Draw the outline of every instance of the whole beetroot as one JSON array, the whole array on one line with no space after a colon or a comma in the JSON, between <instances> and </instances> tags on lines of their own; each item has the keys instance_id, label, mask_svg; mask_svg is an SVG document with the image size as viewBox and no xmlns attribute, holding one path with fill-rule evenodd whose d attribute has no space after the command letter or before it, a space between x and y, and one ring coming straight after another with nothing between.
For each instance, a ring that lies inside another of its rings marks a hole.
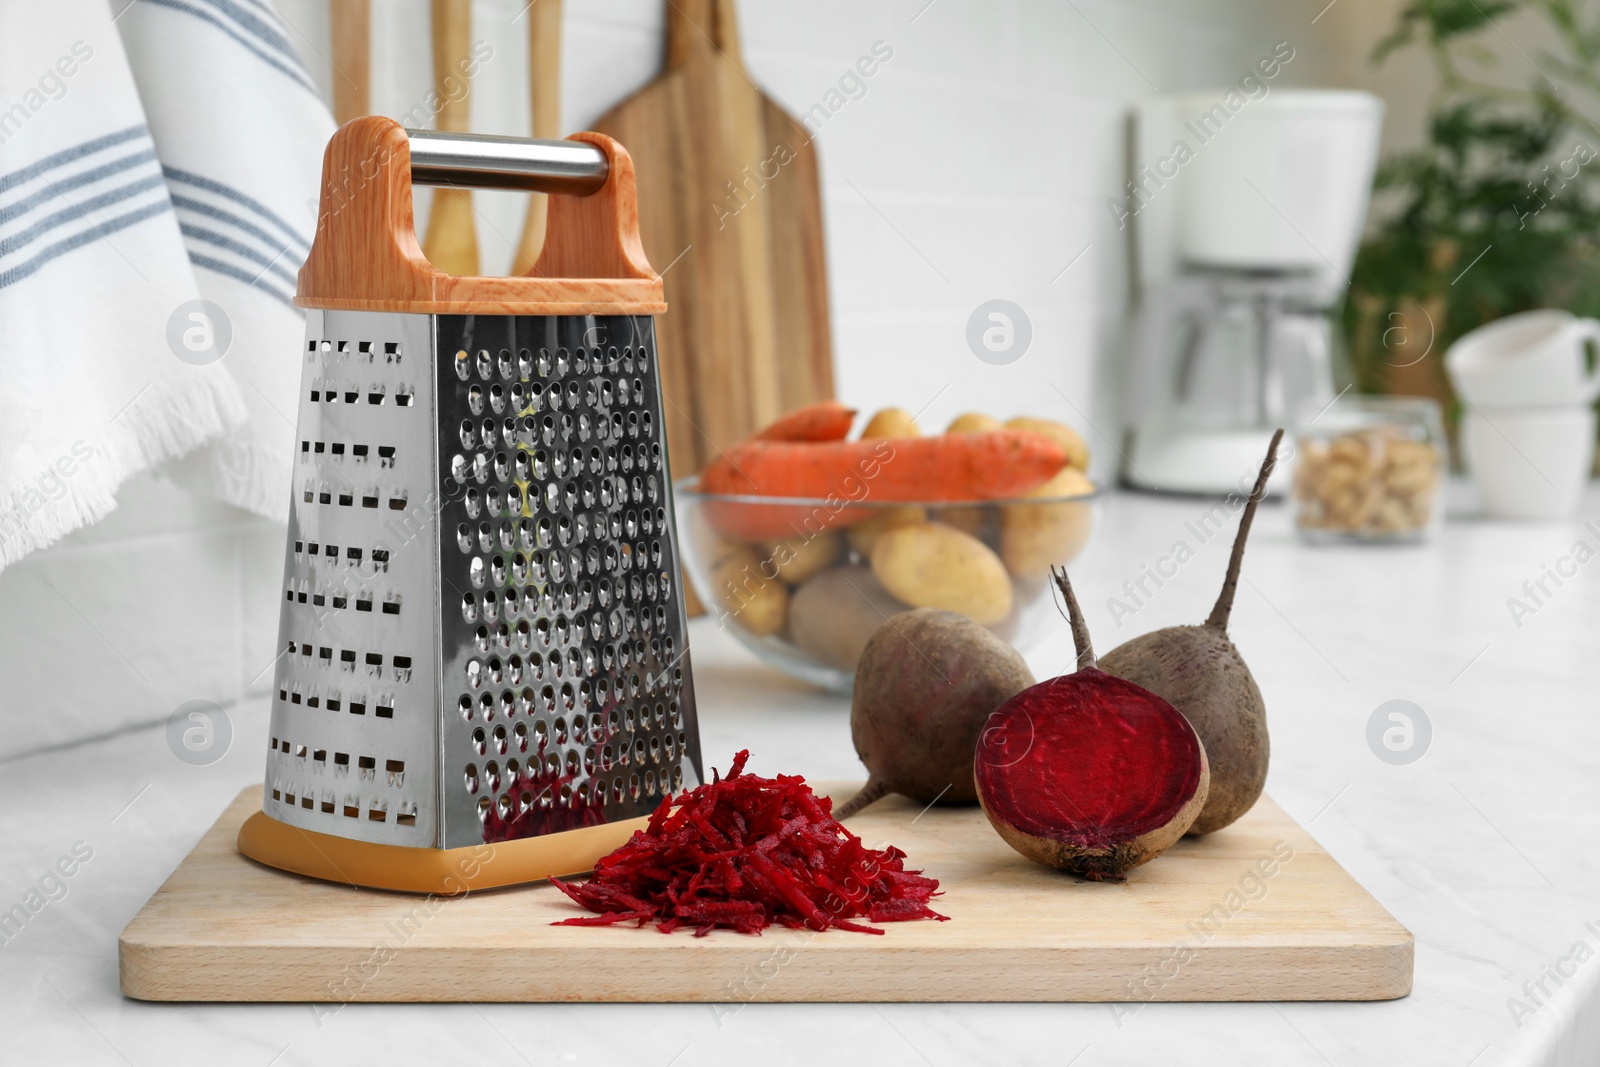
<instances>
[{"instance_id":1,"label":"whole beetroot","mask_svg":"<svg viewBox=\"0 0 1600 1067\"><path fill-rule=\"evenodd\" d=\"M1204 808L1187 832L1192 835L1208 834L1232 824L1252 807L1263 791L1268 771L1270 748L1264 699L1243 657L1227 633L1245 547L1257 506L1276 464L1277 448L1284 432L1280 428L1273 438L1243 512L1221 592L1209 617L1202 625L1169 627L1134 638L1101 657L1100 666L1106 672L1146 688L1171 703L1189 720L1203 743L1209 763L1210 785Z\"/></svg>"},{"instance_id":2,"label":"whole beetroot","mask_svg":"<svg viewBox=\"0 0 1600 1067\"><path fill-rule=\"evenodd\" d=\"M974 757L979 736L992 711L1035 681L1022 657L998 636L963 615L931 608L922 608L896 615L877 629L861 653L856 672L851 718L853 743L870 776L865 787L838 810L836 818L846 818L887 794L897 793L925 803L968 804L975 802Z\"/></svg>"}]
</instances>

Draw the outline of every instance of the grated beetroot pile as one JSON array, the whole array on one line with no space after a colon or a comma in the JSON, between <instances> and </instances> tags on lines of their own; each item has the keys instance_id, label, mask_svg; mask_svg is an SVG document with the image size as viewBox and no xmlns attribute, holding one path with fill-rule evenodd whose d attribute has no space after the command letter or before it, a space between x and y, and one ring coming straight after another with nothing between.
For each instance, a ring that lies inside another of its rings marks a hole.
<instances>
[{"instance_id":1,"label":"grated beetroot pile","mask_svg":"<svg viewBox=\"0 0 1600 1067\"><path fill-rule=\"evenodd\" d=\"M905 853L893 847L874 851L832 817L831 800L815 796L803 777L781 775L774 779L743 774L749 751L737 753L728 776L662 801L644 829L598 863L592 878L577 884L550 879L567 897L596 914L565 919L552 925L595 926L633 921L669 933L687 926L700 937L719 927L756 935L771 924L819 931L835 928L878 935L884 931L850 920L862 917L874 923L946 918L927 907L938 890L938 881L904 869Z\"/></svg>"}]
</instances>

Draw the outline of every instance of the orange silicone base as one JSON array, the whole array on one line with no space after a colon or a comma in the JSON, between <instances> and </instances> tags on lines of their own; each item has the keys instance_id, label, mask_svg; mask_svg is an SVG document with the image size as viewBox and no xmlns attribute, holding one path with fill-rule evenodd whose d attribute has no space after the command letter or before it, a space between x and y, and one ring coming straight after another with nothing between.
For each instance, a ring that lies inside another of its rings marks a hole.
<instances>
[{"instance_id":1,"label":"orange silicone base","mask_svg":"<svg viewBox=\"0 0 1600 1067\"><path fill-rule=\"evenodd\" d=\"M355 886L452 896L476 890L519 884L592 870L596 861L626 842L636 830L644 828L648 816L520 840L447 849L409 847L358 841L290 826L258 810L240 828L236 845L242 854L258 862L298 874Z\"/></svg>"}]
</instances>

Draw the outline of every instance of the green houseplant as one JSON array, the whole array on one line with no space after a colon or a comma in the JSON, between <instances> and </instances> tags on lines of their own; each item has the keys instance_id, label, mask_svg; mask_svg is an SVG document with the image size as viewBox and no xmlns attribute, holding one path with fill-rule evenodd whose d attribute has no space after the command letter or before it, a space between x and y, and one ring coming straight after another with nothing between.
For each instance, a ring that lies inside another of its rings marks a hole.
<instances>
[{"instance_id":1,"label":"green houseplant","mask_svg":"<svg viewBox=\"0 0 1600 1067\"><path fill-rule=\"evenodd\" d=\"M1356 257L1345 315L1356 386L1362 392L1403 392L1450 398L1441 359L1448 344L1467 331L1505 315L1537 307L1564 307L1582 315L1600 315L1600 129L1583 110L1600 102L1600 5L1576 5L1568 0L1414 0L1402 8L1395 29L1374 48L1374 64L1397 52L1424 49L1439 77L1423 146L1383 160L1375 184L1375 223ZM1540 20L1551 47L1520 50L1500 29L1511 18ZM1492 80L1497 61L1489 47L1498 46L1528 66L1525 89Z\"/></svg>"}]
</instances>

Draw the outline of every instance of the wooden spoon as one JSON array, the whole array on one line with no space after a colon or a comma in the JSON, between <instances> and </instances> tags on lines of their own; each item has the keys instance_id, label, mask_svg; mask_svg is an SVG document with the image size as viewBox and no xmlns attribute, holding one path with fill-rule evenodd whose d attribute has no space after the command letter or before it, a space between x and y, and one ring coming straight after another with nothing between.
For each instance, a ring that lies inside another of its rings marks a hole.
<instances>
[{"instance_id":1,"label":"wooden spoon","mask_svg":"<svg viewBox=\"0 0 1600 1067\"><path fill-rule=\"evenodd\" d=\"M432 0L432 35L435 88L440 103L435 128L447 132L468 132L470 127L469 70L471 41L471 0ZM441 187L435 189L422 250L432 264L444 273L460 276L475 276L481 273L470 192L463 188Z\"/></svg>"},{"instance_id":2,"label":"wooden spoon","mask_svg":"<svg viewBox=\"0 0 1600 1067\"><path fill-rule=\"evenodd\" d=\"M560 137L560 73L562 0L535 0L528 10L532 136L543 140ZM528 210L512 273L522 275L531 273L544 244L548 200L545 193L530 194Z\"/></svg>"}]
</instances>

